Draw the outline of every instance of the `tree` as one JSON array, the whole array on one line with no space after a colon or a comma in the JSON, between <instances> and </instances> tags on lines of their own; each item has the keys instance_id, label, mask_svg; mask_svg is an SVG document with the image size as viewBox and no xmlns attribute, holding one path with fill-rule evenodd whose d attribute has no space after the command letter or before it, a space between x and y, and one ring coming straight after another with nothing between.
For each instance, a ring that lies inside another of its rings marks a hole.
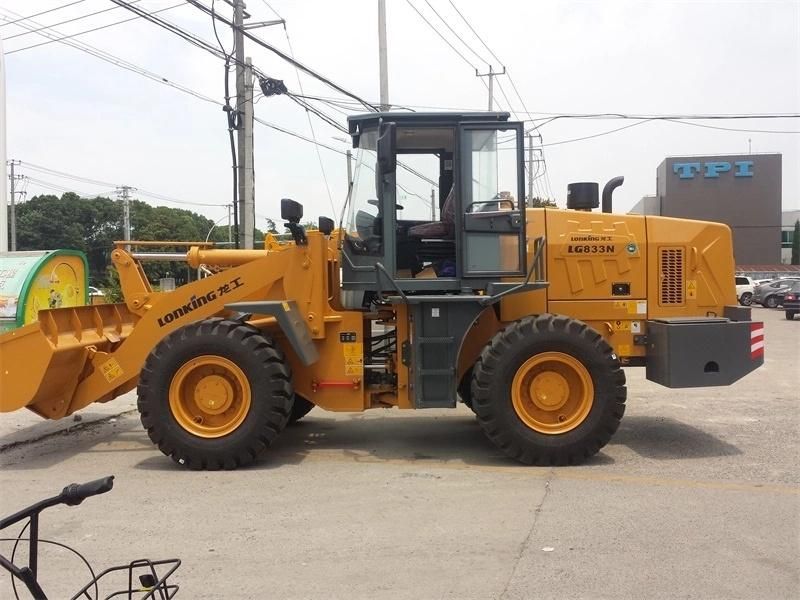
<instances>
[{"instance_id":1,"label":"tree","mask_svg":"<svg viewBox=\"0 0 800 600\"><path fill-rule=\"evenodd\" d=\"M531 201L529 206L534 208L551 207L555 208L558 206L554 200L549 198L533 197Z\"/></svg>"},{"instance_id":2,"label":"tree","mask_svg":"<svg viewBox=\"0 0 800 600\"><path fill-rule=\"evenodd\" d=\"M87 255L91 281L101 286L109 281L108 271L113 242L123 239L122 222L123 206L121 201L103 197L87 199L72 193L65 193L59 198L53 195L36 196L17 207L18 249L23 250L44 250L65 248L79 250ZM165 207L155 207L133 199L130 205L132 238L136 240L204 241L213 224L210 219L188 210ZM150 280L155 281L169 273L181 282L188 278L188 268L180 263L145 262L145 270ZM165 246L151 251L176 251L174 247Z\"/></svg>"},{"instance_id":3,"label":"tree","mask_svg":"<svg viewBox=\"0 0 800 600\"><path fill-rule=\"evenodd\" d=\"M277 229L276 224L274 220L270 218L266 218L267 226L266 234L267 233L278 234L279 232Z\"/></svg>"},{"instance_id":4,"label":"tree","mask_svg":"<svg viewBox=\"0 0 800 600\"><path fill-rule=\"evenodd\" d=\"M795 224L792 236L792 244L791 265L800 265L800 219L798 219Z\"/></svg>"}]
</instances>

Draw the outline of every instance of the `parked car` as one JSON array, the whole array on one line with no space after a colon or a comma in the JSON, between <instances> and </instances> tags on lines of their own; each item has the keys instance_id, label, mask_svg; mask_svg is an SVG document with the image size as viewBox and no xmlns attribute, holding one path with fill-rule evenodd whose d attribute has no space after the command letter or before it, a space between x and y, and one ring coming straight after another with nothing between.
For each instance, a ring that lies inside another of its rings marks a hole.
<instances>
[{"instance_id":1,"label":"parked car","mask_svg":"<svg viewBox=\"0 0 800 600\"><path fill-rule=\"evenodd\" d=\"M785 311L786 320L793 320L795 315L800 314L800 281L796 281L784 294L783 304Z\"/></svg>"},{"instance_id":2,"label":"parked car","mask_svg":"<svg viewBox=\"0 0 800 600\"><path fill-rule=\"evenodd\" d=\"M754 288L756 284L754 280L746 276L736 276L735 281L737 298L740 304L744 306L750 306L752 302Z\"/></svg>"},{"instance_id":3,"label":"parked car","mask_svg":"<svg viewBox=\"0 0 800 600\"><path fill-rule=\"evenodd\" d=\"M774 308L778 307L783 302L783 293L796 282L800 281L800 277L792 277L777 279L772 281L755 287L753 293L752 301L765 307Z\"/></svg>"},{"instance_id":4,"label":"parked car","mask_svg":"<svg viewBox=\"0 0 800 600\"><path fill-rule=\"evenodd\" d=\"M101 297L105 296L104 292L98 288L93 286L89 286L88 288L89 296L97 296Z\"/></svg>"}]
</instances>

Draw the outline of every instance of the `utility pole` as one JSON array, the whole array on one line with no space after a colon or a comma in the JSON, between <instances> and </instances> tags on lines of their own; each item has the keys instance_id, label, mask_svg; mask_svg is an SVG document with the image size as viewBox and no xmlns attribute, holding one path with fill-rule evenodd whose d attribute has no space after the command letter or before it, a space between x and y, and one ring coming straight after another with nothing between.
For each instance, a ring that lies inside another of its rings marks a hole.
<instances>
[{"instance_id":1,"label":"utility pole","mask_svg":"<svg viewBox=\"0 0 800 600\"><path fill-rule=\"evenodd\" d=\"M432 221L436 221L435 210L436 202L435 193L435 189L431 187L431 219Z\"/></svg>"},{"instance_id":2,"label":"utility pole","mask_svg":"<svg viewBox=\"0 0 800 600\"><path fill-rule=\"evenodd\" d=\"M528 172L529 176L528 181L528 196L527 207L531 207L533 202L533 184L534 180L533 161L533 149L532 136L529 132L527 135L528 143Z\"/></svg>"},{"instance_id":3,"label":"utility pole","mask_svg":"<svg viewBox=\"0 0 800 600\"><path fill-rule=\"evenodd\" d=\"M237 212L239 225L238 238L239 247L253 249L253 241L254 219L248 219L248 215L254 215L254 189L252 173L253 138L252 69L245 58L244 39L244 30L245 4L243 0L233 0L234 15L233 22L233 29L236 69L236 106L237 152L238 202ZM250 89L250 100L248 104L247 87Z\"/></svg>"},{"instance_id":4,"label":"utility pole","mask_svg":"<svg viewBox=\"0 0 800 600\"><path fill-rule=\"evenodd\" d=\"M243 201L243 212L240 220L241 230L241 247L248 249L254 249L255 211L253 134L254 122L253 93L253 74L251 58L247 56L245 60L244 75L244 90L243 111L239 117L243 119L239 131L240 139L239 162L240 166L239 175L240 197Z\"/></svg>"},{"instance_id":5,"label":"utility pole","mask_svg":"<svg viewBox=\"0 0 800 600\"><path fill-rule=\"evenodd\" d=\"M379 50L380 91L380 103L382 112L390 110L388 86L388 70L387 47L386 22L386 0L378 0L378 28Z\"/></svg>"},{"instance_id":6,"label":"utility pole","mask_svg":"<svg viewBox=\"0 0 800 600\"><path fill-rule=\"evenodd\" d=\"M10 191L9 217L10 225L10 251L14 252L17 248L15 207L16 203L16 182L24 178L22 177L24 176L15 174L15 166L20 164L20 161L12 159L8 163L9 167Z\"/></svg>"},{"instance_id":7,"label":"utility pole","mask_svg":"<svg viewBox=\"0 0 800 600\"><path fill-rule=\"evenodd\" d=\"M476 68L476 77L488 77L489 79L488 90L489 94L488 101L488 110L491 111L493 110L493 85L494 77L499 75L503 75L506 73L506 69L504 66L502 72L498 72L494 71L492 65L489 65L489 69L488 73L480 73Z\"/></svg>"},{"instance_id":8,"label":"utility pole","mask_svg":"<svg viewBox=\"0 0 800 600\"><path fill-rule=\"evenodd\" d=\"M131 240L130 206L130 192L136 190L133 187L124 185L117 187L117 192L120 198L123 202L123 238L126 242ZM126 250L130 249L130 245L126 245Z\"/></svg>"},{"instance_id":9,"label":"utility pole","mask_svg":"<svg viewBox=\"0 0 800 600\"><path fill-rule=\"evenodd\" d=\"M238 204L237 211L239 228L237 241L240 247L250 249L254 248L255 210L253 144L254 113L253 106L253 71L250 57L245 58L244 38L244 30L274 25L286 25L283 19L244 24L244 20L251 17L246 11L244 0L225 0L234 7L233 30L236 67L236 110L237 150Z\"/></svg>"}]
</instances>

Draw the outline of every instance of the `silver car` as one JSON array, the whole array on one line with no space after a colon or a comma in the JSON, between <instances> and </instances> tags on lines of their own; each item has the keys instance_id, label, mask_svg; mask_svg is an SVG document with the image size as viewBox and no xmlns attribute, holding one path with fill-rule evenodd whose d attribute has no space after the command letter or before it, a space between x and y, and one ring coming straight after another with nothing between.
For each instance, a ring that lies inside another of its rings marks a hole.
<instances>
[{"instance_id":1,"label":"silver car","mask_svg":"<svg viewBox=\"0 0 800 600\"><path fill-rule=\"evenodd\" d=\"M784 292L796 281L800 281L800 277L788 277L774 280L754 287L752 302L771 308L775 308L781 304Z\"/></svg>"}]
</instances>

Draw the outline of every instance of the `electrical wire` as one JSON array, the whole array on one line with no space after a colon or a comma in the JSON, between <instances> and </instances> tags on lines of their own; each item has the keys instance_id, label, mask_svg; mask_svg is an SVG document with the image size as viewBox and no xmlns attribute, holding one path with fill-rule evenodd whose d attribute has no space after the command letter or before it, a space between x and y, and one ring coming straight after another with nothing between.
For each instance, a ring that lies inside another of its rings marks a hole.
<instances>
[{"instance_id":1,"label":"electrical wire","mask_svg":"<svg viewBox=\"0 0 800 600\"><path fill-rule=\"evenodd\" d=\"M54 42L58 42L76 37L82 35L102 30L132 21L136 20L140 17L132 17L92 28L46 41L5 52L9 55L46 45ZM183 2L168 7L154 11L152 14L163 12L184 6ZM41 30L50 29L51 26L44 26L37 29L31 30L26 33L17 35L26 35L29 33L40 33Z\"/></svg>"},{"instance_id":2,"label":"electrical wire","mask_svg":"<svg viewBox=\"0 0 800 600\"><path fill-rule=\"evenodd\" d=\"M316 72L312 69L289 56L277 48L257 37L244 28L241 28L241 34L255 43L275 54L284 60L339 92L356 100L372 112L376 112L377 108L373 105L367 102L355 94L343 88L329 79ZM209 9L197 0L185 0L191 5L209 14L211 14ZM234 23L217 14L215 18L231 28L236 29ZM116 3L127 3L123 0L110 0Z\"/></svg>"},{"instance_id":3,"label":"electrical wire","mask_svg":"<svg viewBox=\"0 0 800 600\"><path fill-rule=\"evenodd\" d=\"M311 108L306 103L306 115L314 146L315 151L332 211L332 216L335 216L336 210L327 176L322 159L319 146L316 144L317 140L310 112ZM267 5L283 22L283 28L291 58L295 57L285 20L271 7ZM299 68L295 65L295 73L297 80L300 93L304 94ZM304 101L293 98L297 102L302 102ZM315 110L315 114L320 115Z\"/></svg>"},{"instance_id":4,"label":"electrical wire","mask_svg":"<svg viewBox=\"0 0 800 600\"><path fill-rule=\"evenodd\" d=\"M52 33L39 31L38 34L53 41L57 41L117 67L134 73L156 82L170 87L204 101L219 105L218 101L171 80L164 76L153 72L112 54L83 42L74 40L64 41L70 36L64 36L55 29L51 29ZM4 10L8 13L16 17L18 15L12 11ZM30 27L21 23L21 27ZM34 25L39 26L39 24L31 21ZM52 36L63 36L58 39ZM12 53L7 51L7 55Z\"/></svg>"},{"instance_id":5,"label":"electrical wire","mask_svg":"<svg viewBox=\"0 0 800 600\"><path fill-rule=\"evenodd\" d=\"M490 63L481 56L465 41L441 15L430 2L429 0L424 0L429 7L439 19L447 28L479 61L489 65Z\"/></svg>"},{"instance_id":6,"label":"electrical wire","mask_svg":"<svg viewBox=\"0 0 800 600\"><path fill-rule=\"evenodd\" d=\"M541 144L542 147L548 147L592 139L635 127L653 121L653 119L645 119L611 130L577 138L562 140L549 143Z\"/></svg>"},{"instance_id":7,"label":"electrical wire","mask_svg":"<svg viewBox=\"0 0 800 600\"><path fill-rule=\"evenodd\" d=\"M230 91L230 65L232 57L236 49L236 42L234 37L232 51L227 52L219 36L216 25L215 0L211 2L211 18L214 35L224 55L224 101L223 110L226 116L228 135L232 164L232 191L233 221L235 248L239 248L240 244L239 227L239 212L238 183L238 165L237 152L233 133L238 127L238 112L233 111L230 102L231 98Z\"/></svg>"},{"instance_id":8,"label":"electrical wire","mask_svg":"<svg viewBox=\"0 0 800 600\"><path fill-rule=\"evenodd\" d=\"M75 0L75 1L46 10L28 16L20 17L13 21L8 22L3 24L0 24L0 28L9 25L15 24L19 22L27 20L46 14L66 8L86 1L87 0Z\"/></svg>"},{"instance_id":9,"label":"electrical wire","mask_svg":"<svg viewBox=\"0 0 800 600\"><path fill-rule=\"evenodd\" d=\"M440 32L420 11L410 0L406 0L407 3L428 26L468 65L474 70L478 69L452 44Z\"/></svg>"},{"instance_id":10,"label":"electrical wire","mask_svg":"<svg viewBox=\"0 0 800 600\"><path fill-rule=\"evenodd\" d=\"M717 130L736 132L756 133L779 134L800 134L800 131L796 130L764 130L756 129L734 128L722 127L705 124L691 122L678 119L660 119L666 121L686 125Z\"/></svg>"},{"instance_id":11,"label":"electrical wire","mask_svg":"<svg viewBox=\"0 0 800 600\"><path fill-rule=\"evenodd\" d=\"M113 188L122 187L118 184L108 182L64 172L39 165L32 164L26 161L20 161L20 165L27 169L93 185ZM196 202L184 200L138 188L137 192L141 195L177 204L192 206L208 206L213 207L224 206L227 204L217 203L212 203ZM46 187L56 188L60 190L76 193L84 197L99 197L103 194L86 194L73 189L28 175L27 177L33 182Z\"/></svg>"},{"instance_id":12,"label":"electrical wire","mask_svg":"<svg viewBox=\"0 0 800 600\"><path fill-rule=\"evenodd\" d=\"M45 26L39 29L46 29L50 27L54 27L73 22L86 18L111 11L118 9L118 6L115 6L107 8L101 10L81 15ZM3 38L6 41L33 33L39 31L35 29ZM132 0L133 4L142 0Z\"/></svg>"}]
</instances>

